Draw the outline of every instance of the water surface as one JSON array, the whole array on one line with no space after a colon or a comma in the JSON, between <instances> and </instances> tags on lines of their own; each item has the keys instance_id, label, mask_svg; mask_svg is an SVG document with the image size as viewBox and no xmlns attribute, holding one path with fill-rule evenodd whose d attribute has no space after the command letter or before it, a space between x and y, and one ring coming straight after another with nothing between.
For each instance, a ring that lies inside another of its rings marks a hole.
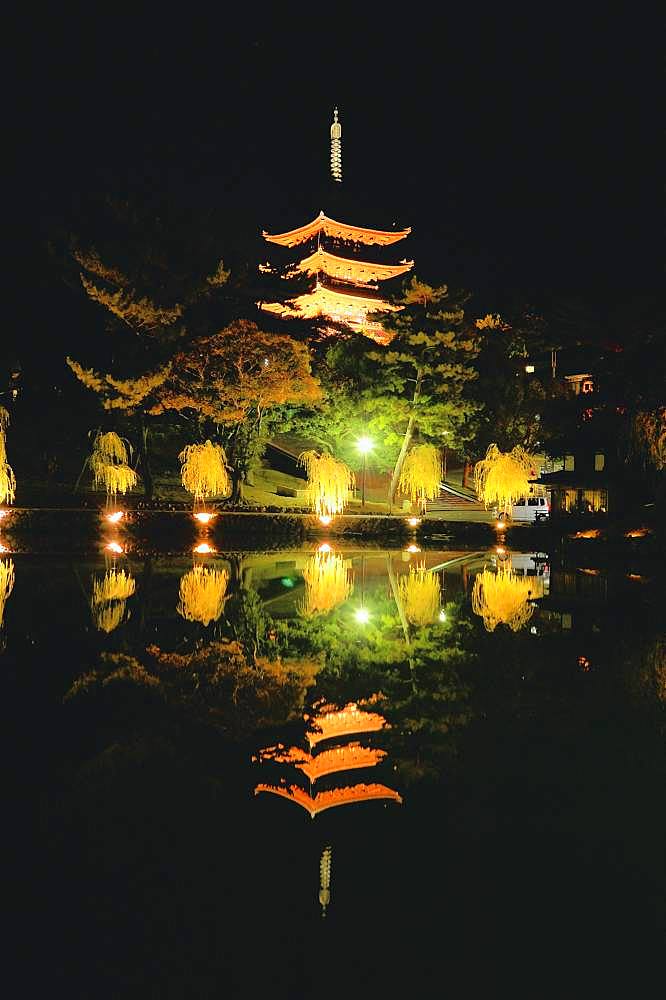
<instances>
[{"instance_id":1,"label":"water surface","mask_svg":"<svg viewBox=\"0 0 666 1000\"><path fill-rule=\"evenodd\" d=\"M270 988L276 996L387 995L426 988L470 997L511 984L516 996L577 995L570 982L591 983L628 974L635 989L659 948L663 887L663 715L666 675L659 581L629 565L610 569L559 564L547 553L338 547L333 542L282 551L137 556L105 550L76 556L5 553L1 668L5 677L5 723L16 773L37 809L24 860L44 859L33 885L36 909L46 915L49 981L77 996L245 997Z\"/></svg>"}]
</instances>

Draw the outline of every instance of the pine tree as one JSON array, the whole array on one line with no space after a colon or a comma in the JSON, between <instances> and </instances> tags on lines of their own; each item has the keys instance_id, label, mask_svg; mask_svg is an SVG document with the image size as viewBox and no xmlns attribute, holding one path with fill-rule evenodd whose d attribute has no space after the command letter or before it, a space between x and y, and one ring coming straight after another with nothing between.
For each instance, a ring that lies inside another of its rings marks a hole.
<instances>
[{"instance_id":1,"label":"pine tree","mask_svg":"<svg viewBox=\"0 0 666 1000\"><path fill-rule=\"evenodd\" d=\"M401 442L393 468L388 499L393 503L406 456L416 435L422 439L442 446L445 440L453 447L463 448L469 438L469 421L480 405L465 398L465 387L476 378L474 363L480 344L480 333L473 325L466 323L464 311L465 296L451 294L447 286L432 287L412 277L394 302L402 307L400 311L382 317L383 326L393 336L390 345L368 353L378 364L378 392L376 409L384 408L385 434Z\"/></svg>"}]
</instances>

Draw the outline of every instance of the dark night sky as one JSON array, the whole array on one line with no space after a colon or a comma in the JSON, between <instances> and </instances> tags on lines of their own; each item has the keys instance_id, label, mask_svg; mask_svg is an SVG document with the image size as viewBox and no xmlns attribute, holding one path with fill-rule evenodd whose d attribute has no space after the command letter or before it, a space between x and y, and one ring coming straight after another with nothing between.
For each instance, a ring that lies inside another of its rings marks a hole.
<instances>
[{"instance_id":1,"label":"dark night sky","mask_svg":"<svg viewBox=\"0 0 666 1000\"><path fill-rule=\"evenodd\" d=\"M658 23L638 7L601 8L531 5L445 9L435 18L430 7L349 15L339 6L319 21L310 6L290 5L267 14L255 6L246 19L177 8L178 18L163 7L129 18L91 12L77 19L58 10L35 24L16 23L6 36L13 96L6 119L13 152L6 218L15 249L16 289L28 290L53 222L84 217L97 194L112 190L161 203L208 203L248 233L297 225L327 207L320 185L327 169L329 116L334 103L341 107L346 192L361 223L384 225L396 221L414 226L409 252L422 275L499 295L507 289L533 294L574 293L593 303L657 289L662 277L661 238L663 227L659 110L663 93ZM26 319L18 295L13 320L16 329Z\"/></svg>"}]
</instances>

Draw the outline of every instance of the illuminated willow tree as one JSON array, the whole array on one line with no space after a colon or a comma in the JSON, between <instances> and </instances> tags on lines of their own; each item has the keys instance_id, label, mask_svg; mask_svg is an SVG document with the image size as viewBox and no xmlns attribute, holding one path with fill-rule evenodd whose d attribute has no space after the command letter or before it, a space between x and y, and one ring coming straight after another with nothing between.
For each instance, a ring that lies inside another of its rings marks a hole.
<instances>
[{"instance_id":1,"label":"illuminated willow tree","mask_svg":"<svg viewBox=\"0 0 666 1000\"><path fill-rule=\"evenodd\" d=\"M93 577L93 589L91 601L91 609L94 621L98 630L110 633L126 618L126 600L135 593L136 583L131 573L113 567L108 569L101 579Z\"/></svg>"},{"instance_id":2,"label":"illuminated willow tree","mask_svg":"<svg viewBox=\"0 0 666 1000\"><path fill-rule=\"evenodd\" d=\"M634 416L633 425L634 449L645 458L658 470L666 469L666 407L662 406L652 411L640 411Z\"/></svg>"},{"instance_id":3,"label":"illuminated willow tree","mask_svg":"<svg viewBox=\"0 0 666 1000\"><path fill-rule=\"evenodd\" d=\"M474 482L478 498L488 508L496 506L499 512L510 511L514 502L529 493L529 478L533 476L534 458L521 447L517 446L507 453L501 452L496 444L491 444L488 448L484 459L476 463L474 470Z\"/></svg>"},{"instance_id":4,"label":"illuminated willow tree","mask_svg":"<svg viewBox=\"0 0 666 1000\"><path fill-rule=\"evenodd\" d=\"M2 628L6 603L13 590L15 579L15 573L13 559L0 559L0 628Z\"/></svg>"},{"instance_id":5,"label":"illuminated willow tree","mask_svg":"<svg viewBox=\"0 0 666 1000\"><path fill-rule=\"evenodd\" d=\"M177 612L188 621L197 621L206 626L212 621L217 621L223 612L229 579L228 570L208 567L199 564L195 566L183 576L180 582Z\"/></svg>"},{"instance_id":6,"label":"illuminated willow tree","mask_svg":"<svg viewBox=\"0 0 666 1000\"><path fill-rule=\"evenodd\" d=\"M209 439L205 443L187 445L178 456L181 466L181 480L185 489L193 495L195 508L197 503L214 496L228 496L231 491L231 481L227 468L225 451L221 446L213 444Z\"/></svg>"},{"instance_id":7,"label":"illuminated willow tree","mask_svg":"<svg viewBox=\"0 0 666 1000\"><path fill-rule=\"evenodd\" d=\"M137 484L138 478L137 473L129 465L132 449L130 444L113 431L103 433L98 430L93 440L93 447L89 462L93 477L93 489L103 488L106 492L108 508L113 505L118 494L125 494Z\"/></svg>"},{"instance_id":8,"label":"illuminated willow tree","mask_svg":"<svg viewBox=\"0 0 666 1000\"><path fill-rule=\"evenodd\" d=\"M408 574L401 576L398 581L398 591L402 607L409 623L416 626L422 626L433 623L438 616L441 604L440 582L436 573L427 572L424 564L420 564L416 568L410 566Z\"/></svg>"},{"instance_id":9,"label":"illuminated willow tree","mask_svg":"<svg viewBox=\"0 0 666 1000\"><path fill-rule=\"evenodd\" d=\"M6 430L9 423L9 414L5 408L0 407L0 503L13 503L15 496L16 482L14 473L7 461L6 450Z\"/></svg>"},{"instance_id":10,"label":"illuminated willow tree","mask_svg":"<svg viewBox=\"0 0 666 1000\"><path fill-rule=\"evenodd\" d=\"M303 577L305 584L305 595L298 607L299 614L308 617L333 610L349 598L353 591L353 579L350 561L331 551L317 551L307 561L303 571Z\"/></svg>"},{"instance_id":11,"label":"illuminated willow tree","mask_svg":"<svg viewBox=\"0 0 666 1000\"><path fill-rule=\"evenodd\" d=\"M524 627L533 614L534 607L531 601L543 596L543 582L539 578L518 576L513 571L509 558L494 571L485 569L475 577L472 593L472 608L474 613L482 617L486 630L492 633L499 624L504 624L515 632Z\"/></svg>"},{"instance_id":12,"label":"illuminated willow tree","mask_svg":"<svg viewBox=\"0 0 666 1000\"><path fill-rule=\"evenodd\" d=\"M414 447L406 456L400 476L398 489L400 493L408 495L412 504L416 503L425 512L427 501L435 499L438 495L440 486L443 476L443 469L440 449L431 444L421 444Z\"/></svg>"},{"instance_id":13,"label":"illuminated willow tree","mask_svg":"<svg viewBox=\"0 0 666 1000\"><path fill-rule=\"evenodd\" d=\"M319 453L313 449L300 454L298 461L305 468L307 475L307 502L318 515L332 516L343 512L348 500L349 491L353 489L355 484L355 476L351 469L343 462L335 458L328 452Z\"/></svg>"}]
</instances>

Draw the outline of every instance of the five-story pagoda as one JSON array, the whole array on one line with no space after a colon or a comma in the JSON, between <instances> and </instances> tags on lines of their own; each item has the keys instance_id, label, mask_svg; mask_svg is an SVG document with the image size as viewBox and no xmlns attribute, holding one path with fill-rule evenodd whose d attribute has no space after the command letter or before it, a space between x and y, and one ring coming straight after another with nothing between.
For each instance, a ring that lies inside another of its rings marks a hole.
<instances>
[{"instance_id":1,"label":"five-story pagoda","mask_svg":"<svg viewBox=\"0 0 666 1000\"><path fill-rule=\"evenodd\" d=\"M368 318L371 313L392 311L396 308L383 297L378 283L402 276L413 267L413 261L404 259L396 263L378 262L366 259L375 255L374 248L383 248L396 243L408 236L412 229L378 230L336 221L321 211L317 217L301 227L278 234L262 233L266 241L291 250L297 248L298 256L287 273L293 276L307 276L311 282L307 291L284 303L270 302L261 304L261 308L287 318L291 317L308 319L320 317L345 325L380 342L385 342L388 338L380 323ZM335 186L342 183L342 133L336 107L331 128L331 176Z\"/></svg>"}]
</instances>

